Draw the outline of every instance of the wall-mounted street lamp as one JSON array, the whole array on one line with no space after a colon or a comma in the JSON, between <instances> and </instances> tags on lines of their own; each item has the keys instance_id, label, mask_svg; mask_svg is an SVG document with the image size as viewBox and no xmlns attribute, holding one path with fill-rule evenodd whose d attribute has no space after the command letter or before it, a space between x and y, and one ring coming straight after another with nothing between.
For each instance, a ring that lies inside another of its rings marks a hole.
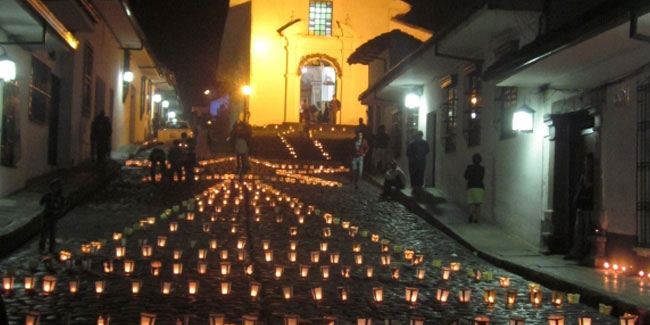
<instances>
[{"instance_id":1,"label":"wall-mounted street lamp","mask_svg":"<svg viewBox=\"0 0 650 325\"><path fill-rule=\"evenodd\" d=\"M512 129L513 131L522 132L532 132L534 124L534 115L535 111L527 105L525 104L516 109L514 113L513 112Z\"/></svg>"},{"instance_id":2,"label":"wall-mounted street lamp","mask_svg":"<svg viewBox=\"0 0 650 325\"><path fill-rule=\"evenodd\" d=\"M169 111L167 115L170 120L172 120L176 118L176 116L177 116L175 111Z\"/></svg>"},{"instance_id":3,"label":"wall-mounted street lamp","mask_svg":"<svg viewBox=\"0 0 650 325\"><path fill-rule=\"evenodd\" d=\"M203 94L207 96L210 95L211 92L210 89L206 89L206 91L205 89L203 93L205 93Z\"/></svg>"},{"instance_id":4,"label":"wall-mounted street lamp","mask_svg":"<svg viewBox=\"0 0 650 325\"><path fill-rule=\"evenodd\" d=\"M413 93L408 93L405 98L404 106L409 109L414 109L419 107L420 105L420 95Z\"/></svg>"},{"instance_id":5,"label":"wall-mounted street lamp","mask_svg":"<svg viewBox=\"0 0 650 325\"><path fill-rule=\"evenodd\" d=\"M0 56L0 79L6 82L14 81L16 77L16 66L15 62L8 57L6 50L2 47L3 52Z\"/></svg>"},{"instance_id":6,"label":"wall-mounted street lamp","mask_svg":"<svg viewBox=\"0 0 650 325\"><path fill-rule=\"evenodd\" d=\"M244 85L243 87L242 85L241 91L242 89L242 94L246 95L247 96L251 94L252 93L252 89L250 85Z\"/></svg>"},{"instance_id":7,"label":"wall-mounted street lamp","mask_svg":"<svg viewBox=\"0 0 650 325\"><path fill-rule=\"evenodd\" d=\"M131 83L133 80L134 76L133 72L129 70L125 70L123 73L123 81L127 83Z\"/></svg>"},{"instance_id":8,"label":"wall-mounted street lamp","mask_svg":"<svg viewBox=\"0 0 650 325\"><path fill-rule=\"evenodd\" d=\"M160 103L162 100L162 96L159 94L157 93L153 95L153 99L154 103Z\"/></svg>"},{"instance_id":9,"label":"wall-mounted street lamp","mask_svg":"<svg viewBox=\"0 0 650 325\"><path fill-rule=\"evenodd\" d=\"M164 108L168 108L170 104L168 100L163 100L162 103L162 107Z\"/></svg>"}]
</instances>

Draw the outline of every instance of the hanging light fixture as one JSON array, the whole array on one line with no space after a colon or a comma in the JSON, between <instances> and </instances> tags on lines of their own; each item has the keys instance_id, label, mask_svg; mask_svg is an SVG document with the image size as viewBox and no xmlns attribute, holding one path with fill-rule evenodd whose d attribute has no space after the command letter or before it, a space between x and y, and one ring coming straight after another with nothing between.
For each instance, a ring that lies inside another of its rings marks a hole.
<instances>
[{"instance_id":1,"label":"hanging light fixture","mask_svg":"<svg viewBox=\"0 0 650 325\"><path fill-rule=\"evenodd\" d=\"M0 79L6 82L10 82L16 79L16 65L14 61L10 59L5 48L1 47L3 51L3 54L0 54Z\"/></svg>"}]
</instances>

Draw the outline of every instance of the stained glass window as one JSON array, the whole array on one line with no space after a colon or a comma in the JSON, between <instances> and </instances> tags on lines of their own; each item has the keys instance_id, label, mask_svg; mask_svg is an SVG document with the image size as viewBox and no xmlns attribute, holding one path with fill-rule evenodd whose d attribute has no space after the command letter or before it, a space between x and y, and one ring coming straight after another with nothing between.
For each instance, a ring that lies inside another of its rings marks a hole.
<instances>
[{"instance_id":1,"label":"stained glass window","mask_svg":"<svg viewBox=\"0 0 650 325\"><path fill-rule=\"evenodd\" d=\"M309 14L309 34L319 36L332 36L332 2L328 1L310 1Z\"/></svg>"}]
</instances>

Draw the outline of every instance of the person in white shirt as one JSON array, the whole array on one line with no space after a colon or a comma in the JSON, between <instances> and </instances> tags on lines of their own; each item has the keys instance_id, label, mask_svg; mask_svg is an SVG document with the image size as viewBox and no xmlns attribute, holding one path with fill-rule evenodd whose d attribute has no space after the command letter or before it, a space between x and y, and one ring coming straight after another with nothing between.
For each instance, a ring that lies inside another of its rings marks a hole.
<instances>
[{"instance_id":1,"label":"person in white shirt","mask_svg":"<svg viewBox=\"0 0 650 325\"><path fill-rule=\"evenodd\" d=\"M393 159L389 166L389 170L385 174L383 189L381 196L381 198L386 198L390 195L394 188L400 190L404 188L406 183L406 177L404 171L398 167L397 163Z\"/></svg>"}]
</instances>

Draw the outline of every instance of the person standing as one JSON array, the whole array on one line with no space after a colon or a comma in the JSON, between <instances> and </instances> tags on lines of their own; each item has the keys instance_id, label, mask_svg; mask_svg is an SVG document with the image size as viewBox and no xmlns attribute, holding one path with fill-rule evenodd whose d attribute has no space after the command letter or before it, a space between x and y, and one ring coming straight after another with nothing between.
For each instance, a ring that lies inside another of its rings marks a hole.
<instances>
[{"instance_id":1,"label":"person standing","mask_svg":"<svg viewBox=\"0 0 650 325\"><path fill-rule=\"evenodd\" d=\"M104 111L102 109L96 116L91 124L91 152L92 157L96 157L96 162L103 163L110 154L110 144L112 133L112 128L110 120L105 115Z\"/></svg>"},{"instance_id":2,"label":"person standing","mask_svg":"<svg viewBox=\"0 0 650 325\"><path fill-rule=\"evenodd\" d=\"M174 181L175 175L179 181L182 180L182 176L183 156L184 154L182 149L180 140L177 139L173 140L173 144L169 150L167 157L170 165L169 176L170 181Z\"/></svg>"},{"instance_id":3,"label":"person standing","mask_svg":"<svg viewBox=\"0 0 650 325\"><path fill-rule=\"evenodd\" d=\"M161 119L160 113L157 112L152 119L152 125L153 133L153 137L156 138L158 137L158 131L161 127L163 124L162 117Z\"/></svg>"},{"instance_id":4,"label":"person standing","mask_svg":"<svg viewBox=\"0 0 650 325\"><path fill-rule=\"evenodd\" d=\"M472 156L472 164L467 166L464 175L467 182L467 202L470 210L468 223L478 223L478 219L480 215L480 209L481 205L484 201L484 186L483 181L485 173L484 167L480 165L482 161L482 156L477 153Z\"/></svg>"},{"instance_id":5,"label":"person standing","mask_svg":"<svg viewBox=\"0 0 650 325\"><path fill-rule=\"evenodd\" d=\"M151 181L156 183L156 167L160 165L160 172L163 179L166 177L166 155L164 151L160 148L154 148L151 152L149 156L149 160L151 165L150 170Z\"/></svg>"},{"instance_id":6,"label":"person standing","mask_svg":"<svg viewBox=\"0 0 650 325\"><path fill-rule=\"evenodd\" d=\"M63 181L59 177L50 182L50 191L43 196L40 201L40 205L45 206L44 210L42 214L43 218L42 228L39 243L39 250L42 254L46 252L46 242L49 243L47 252L51 254L55 254L56 236L56 227L58 219L63 216L65 209L65 200L62 189Z\"/></svg>"},{"instance_id":7,"label":"person standing","mask_svg":"<svg viewBox=\"0 0 650 325\"><path fill-rule=\"evenodd\" d=\"M574 231L571 249L565 259L570 259L581 260L588 254L590 249L588 241L588 237L592 234L595 227L591 219L594 203L594 158L592 153L587 153L583 162L583 171L578 181L576 193L573 199L573 205L576 210L576 217L574 227Z\"/></svg>"},{"instance_id":8,"label":"person standing","mask_svg":"<svg viewBox=\"0 0 650 325\"><path fill-rule=\"evenodd\" d=\"M380 199L389 197L394 187L396 190L401 190L405 187L406 181L406 177L402 169L398 166L396 161L391 161L389 170L385 173L385 177L383 186L383 190L380 196Z\"/></svg>"},{"instance_id":9,"label":"person standing","mask_svg":"<svg viewBox=\"0 0 650 325\"><path fill-rule=\"evenodd\" d=\"M341 109L341 102L335 97L337 96L333 96L330 102L330 115L329 122L333 124L337 124L337 114Z\"/></svg>"},{"instance_id":10,"label":"person standing","mask_svg":"<svg viewBox=\"0 0 650 325\"><path fill-rule=\"evenodd\" d=\"M417 131L414 136L414 140L407 146L407 156L408 160L411 185L413 192L420 192L424 183L424 173L426 165L426 157L429 152L429 145L423 138L423 131Z\"/></svg>"},{"instance_id":11,"label":"person standing","mask_svg":"<svg viewBox=\"0 0 650 325\"><path fill-rule=\"evenodd\" d=\"M250 151L250 147L252 136L252 130L250 126L244 121L237 121L233 127L230 138L233 143L234 148L233 148L236 155L237 161L237 168L241 176L249 171L249 163L248 159Z\"/></svg>"},{"instance_id":12,"label":"person standing","mask_svg":"<svg viewBox=\"0 0 650 325\"><path fill-rule=\"evenodd\" d=\"M385 129L385 125L380 125L375 136L374 147L374 152L373 156L375 161L374 166L378 172L382 172L386 169L387 165L388 157L388 147L390 138Z\"/></svg>"},{"instance_id":13,"label":"person standing","mask_svg":"<svg viewBox=\"0 0 650 325\"><path fill-rule=\"evenodd\" d=\"M358 189L358 183L359 179L362 175L363 171L364 156L366 155L369 150L369 146L367 142L364 138L362 132L356 132L356 136L354 140L354 151L353 156L351 162L351 166L352 178L355 188Z\"/></svg>"}]
</instances>

